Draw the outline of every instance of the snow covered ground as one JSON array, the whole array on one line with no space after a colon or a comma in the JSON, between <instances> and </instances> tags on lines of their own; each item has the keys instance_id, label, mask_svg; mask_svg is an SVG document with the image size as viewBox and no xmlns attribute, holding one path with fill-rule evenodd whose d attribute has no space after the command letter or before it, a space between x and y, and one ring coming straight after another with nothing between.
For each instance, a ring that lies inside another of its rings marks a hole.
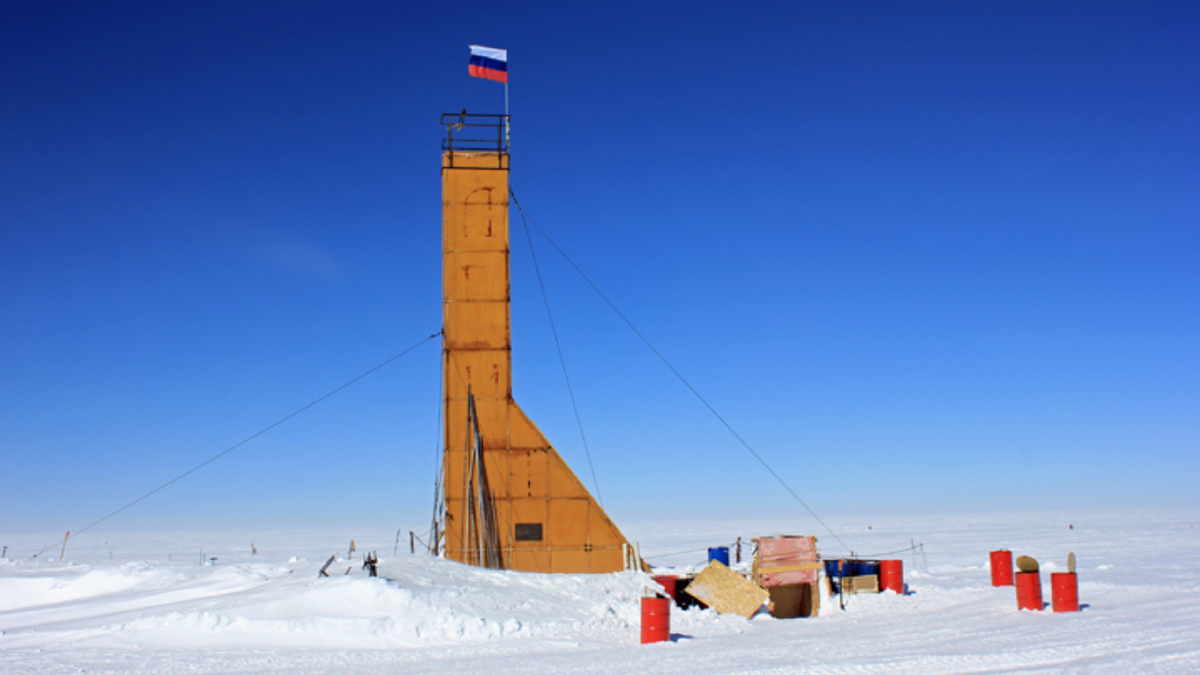
<instances>
[{"instance_id":1,"label":"snow covered ground","mask_svg":"<svg viewBox=\"0 0 1200 675\"><path fill-rule=\"evenodd\" d=\"M69 544L62 564L55 549L36 559L29 557L55 536L1 536L10 549L0 565L0 673L18 673L539 673L1200 673L1200 538L1194 526L1200 512L1190 512L1060 513L830 520L842 541L866 557L924 542L924 555L910 551L885 557L902 558L910 594L853 595L841 609L836 598L824 598L819 618L776 621L763 613L750 620L698 610L672 611L672 642L639 645L639 598L650 577L634 573L574 576L492 572L407 553L407 535L395 555L395 531L147 534L93 533ZM773 533L818 534L824 556L845 555L843 547L811 524L690 522L622 525L651 563L679 570L700 568L706 547ZM1014 589L990 587L987 552L1002 546L1042 561L1045 601L1050 602L1049 572L1064 569L1069 550L1078 557L1080 613L1017 612ZM380 551L380 578L368 578L358 564L364 550ZM319 579L316 571L336 551L341 559L329 568L333 576ZM351 537L360 551L345 561ZM200 564L200 549L216 563Z\"/></svg>"}]
</instances>

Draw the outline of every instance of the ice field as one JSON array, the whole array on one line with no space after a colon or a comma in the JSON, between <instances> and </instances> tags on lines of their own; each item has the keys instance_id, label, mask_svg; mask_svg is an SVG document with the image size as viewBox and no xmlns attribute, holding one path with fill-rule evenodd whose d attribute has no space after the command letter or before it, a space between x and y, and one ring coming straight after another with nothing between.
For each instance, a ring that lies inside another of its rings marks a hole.
<instances>
[{"instance_id":1,"label":"ice field","mask_svg":"<svg viewBox=\"0 0 1200 675\"><path fill-rule=\"evenodd\" d=\"M54 535L2 535L9 554L0 564L0 672L17 673L529 673L1194 673L1200 671L1200 555L1196 511L1043 513L831 519L830 525L858 555L871 556L923 542L924 549L885 556L903 560L909 595L884 594L823 598L818 618L777 620L763 612L749 620L705 610L672 611L670 643L639 645L639 597L652 582L646 574L552 575L488 571L408 552L407 530L397 553L395 529L333 531L136 533L95 532L69 543L63 563L57 549L31 559ZM623 528L651 564L680 572L701 568L707 547L773 534L817 534L822 555L833 558L847 553L810 523L703 522L627 523ZM1078 557L1080 613L1017 611L1014 589L990 587L988 552L1001 547L1041 561L1044 599L1050 603L1049 572L1063 570L1069 550ZM370 549L380 552L379 578L369 578L361 568L361 554ZM329 578L318 578L318 569L336 552ZM346 560L350 538L359 551Z\"/></svg>"}]
</instances>

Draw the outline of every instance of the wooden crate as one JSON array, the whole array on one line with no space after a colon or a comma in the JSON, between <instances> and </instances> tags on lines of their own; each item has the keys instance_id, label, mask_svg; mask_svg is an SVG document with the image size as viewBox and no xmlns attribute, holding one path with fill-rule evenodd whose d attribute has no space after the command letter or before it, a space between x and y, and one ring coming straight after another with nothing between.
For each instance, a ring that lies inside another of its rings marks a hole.
<instances>
[{"instance_id":1,"label":"wooden crate","mask_svg":"<svg viewBox=\"0 0 1200 675\"><path fill-rule=\"evenodd\" d=\"M771 616L782 619L814 617L818 615L820 596L817 584L786 584L772 586L767 589L770 595L768 606Z\"/></svg>"},{"instance_id":2,"label":"wooden crate","mask_svg":"<svg viewBox=\"0 0 1200 675\"><path fill-rule=\"evenodd\" d=\"M816 548L816 537L808 536L788 536L783 535L776 537L764 537L755 539L758 545L752 569L754 580L766 589L778 585L816 584L821 566Z\"/></svg>"},{"instance_id":3,"label":"wooden crate","mask_svg":"<svg viewBox=\"0 0 1200 675\"><path fill-rule=\"evenodd\" d=\"M865 576L856 576L842 577L841 581L843 592L855 594L860 593L879 593L879 580L877 575L867 575Z\"/></svg>"}]
</instances>

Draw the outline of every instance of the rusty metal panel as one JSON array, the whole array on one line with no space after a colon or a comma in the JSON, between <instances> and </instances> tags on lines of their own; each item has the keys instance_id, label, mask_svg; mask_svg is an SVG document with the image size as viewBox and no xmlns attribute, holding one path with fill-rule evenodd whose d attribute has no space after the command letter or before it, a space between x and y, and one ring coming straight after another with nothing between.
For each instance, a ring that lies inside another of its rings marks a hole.
<instances>
[{"instance_id":1,"label":"rusty metal panel","mask_svg":"<svg viewBox=\"0 0 1200 675\"><path fill-rule=\"evenodd\" d=\"M557 499L551 500L552 508L549 525L549 541L553 542L554 546L568 548L577 547L582 548L588 543L589 525L589 499Z\"/></svg>"},{"instance_id":2,"label":"rusty metal panel","mask_svg":"<svg viewBox=\"0 0 1200 675\"><path fill-rule=\"evenodd\" d=\"M459 380L457 388L465 390L468 386L481 406L493 398L504 402L511 394L509 352L496 350L457 350L452 353L449 365L450 372L447 376ZM500 402L498 410L502 413L507 406ZM480 411L481 416L486 413Z\"/></svg>"},{"instance_id":3,"label":"rusty metal panel","mask_svg":"<svg viewBox=\"0 0 1200 675\"><path fill-rule=\"evenodd\" d=\"M446 251L475 250L508 250L508 157L503 155L500 165L505 170L480 170L497 167L495 154L470 155L458 152L454 160L454 168L448 168L449 156L443 157L443 246Z\"/></svg>"},{"instance_id":4,"label":"rusty metal panel","mask_svg":"<svg viewBox=\"0 0 1200 675\"><path fill-rule=\"evenodd\" d=\"M523 498L511 499L511 515L513 522L534 523L543 523L543 531L547 532L548 508L548 503L545 499ZM528 543L524 548L545 548L549 539L536 544Z\"/></svg>"},{"instance_id":5,"label":"rusty metal panel","mask_svg":"<svg viewBox=\"0 0 1200 675\"><path fill-rule=\"evenodd\" d=\"M580 549L555 549L550 552L551 572L558 573L583 573L592 572L590 566L591 552Z\"/></svg>"},{"instance_id":6,"label":"rusty metal panel","mask_svg":"<svg viewBox=\"0 0 1200 675\"><path fill-rule=\"evenodd\" d=\"M550 572L549 555L547 551L543 550L523 550L518 548L511 551L507 558L510 569L531 572L540 572L545 573Z\"/></svg>"},{"instance_id":7,"label":"rusty metal panel","mask_svg":"<svg viewBox=\"0 0 1200 675\"><path fill-rule=\"evenodd\" d=\"M616 570L621 570L624 564L623 553L620 546L602 548L594 547L589 556L589 566L587 571L593 573L604 573Z\"/></svg>"},{"instance_id":8,"label":"rusty metal panel","mask_svg":"<svg viewBox=\"0 0 1200 675\"><path fill-rule=\"evenodd\" d=\"M510 402L512 425L510 436L513 448L549 448L550 444L540 431L528 418L515 402Z\"/></svg>"},{"instance_id":9,"label":"rusty metal panel","mask_svg":"<svg viewBox=\"0 0 1200 675\"><path fill-rule=\"evenodd\" d=\"M557 461L551 463L549 480L551 488L551 497L557 499L568 499L591 498L590 494L566 463L560 457L556 457Z\"/></svg>"},{"instance_id":10,"label":"rusty metal panel","mask_svg":"<svg viewBox=\"0 0 1200 675\"><path fill-rule=\"evenodd\" d=\"M548 473L546 469L548 461L546 449L514 449L512 451L512 473L509 478L510 486L510 491L514 498L524 497L529 498L545 499L548 495Z\"/></svg>"},{"instance_id":11,"label":"rusty metal panel","mask_svg":"<svg viewBox=\"0 0 1200 675\"><path fill-rule=\"evenodd\" d=\"M467 403L465 399L457 400L448 400L445 408L448 420L453 420L446 423L446 435L444 442L447 450L462 451L467 445ZM481 429L490 428L503 428L506 422L505 407L497 405L488 405L489 401L477 401L476 411ZM497 440L494 434L488 434L484 432L484 448L504 447L503 438L499 438L499 445L495 445ZM457 416L448 417L453 414Z\"/></svg>"},{"instance_id":12,"label":"rusty metal panel","mask_svg":"<svg viewBox=\"0 0 1200 675\"><path fill-rule=\"evenodd\" d=\"M596 506L590 515L589 543L595 549L607 549L614 550L620 553L622 544L628 543L625 538L600 507ZM623 563L618 554L616 569L620 569Z\"/></svg>"},{"instance_id":13,"label":"rusty metal panel","mask_svg":"<svg viewBox=\"0 0 1200 675\"><path fill-rule=\"evenodd\" d=\"M507 302L495 302L471 301L473 302L446 302L444 312L445 331L444 338L448 349L454 350L471 349L501 349L506 350L510 347L509 336L509 315Z\"/></svg>"},{"instance_id":14,"label":"rusty metal panel","mask_svg":"<svg viewBox=\"0 0 1200 675\"><path fill-rule=\"evenodd\" d=\"M444 232L444 245L447 251L508 251L507 223L503 222L507 217L507 203L485 204L462 202L457 204L446 203L448 226ZM485 222L484 230L472 229L469 223L473 220L481 220ZM495 187L496 192L506 189L507 185ZM494 190L488 189L486 194L491 194ZM471 194L470 198L475 198L477 194Z\"/></svg>"},{"instance_id":15,"label":"rusty metal panel","mask_svg":"<svg viewBox=\"0 0 1200 675\"><path fill-rule=\"evenodd\" d=\"M463 300L492 300L509 301L508 255L501 252L460 252L446 255L444 274L444 294L446 299Z\"/></svg>"}]
</instances>

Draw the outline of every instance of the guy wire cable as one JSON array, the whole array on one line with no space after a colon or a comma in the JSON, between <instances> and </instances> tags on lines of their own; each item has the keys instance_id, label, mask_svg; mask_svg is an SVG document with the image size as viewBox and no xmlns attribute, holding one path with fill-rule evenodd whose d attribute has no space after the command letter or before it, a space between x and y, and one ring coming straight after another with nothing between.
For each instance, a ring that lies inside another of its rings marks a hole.
<instances>
[{"instance_id":1,"label":"guy wire cable","mask_svg":"<svg viewBox=\"0 0 1200 675\"><path fill-rule=\"evenodd\" d=\"M530 233L525 212L521 210L518 204L534 266L546 309L550 326L563 372L566 385L579 430L596 491L596 497L602 508L604 506L600 488L576 401L570 381L564 356L552 314L550 305Z\"/></svg>"},{"instance_id":2,"label":"guy wire cable","mask_svg":"<svg viewBox=\"0 0 1200 675\"><path fill-rule=\"evenodd\" d=\"M432 335L370 369L339 387L288 414L238 442L183 472L154 489L98 520L80 530L70 532L76 537L107 520L151 496L163 490L218 460L230 453L280 425L337 393L388 365L443 333L439 330ZM35 552L34 557L40 556L49 549L67 541L65 537L56 542L42 546L42 550Z\"/></svg>"},{"instance_id":3,"label":"guy wire cable","mask_svg":"<svg viewBox=\"0 0 1200 675\"><path fill-rule=\"evenodd\" d=\"M584 280L647 346L742 445L786 490L847 551L852 550L835 533L766 462L744 439L652 344L545 231L541 228L533 218L527 215L510 187L510 194L522 217L527 219L575 270Z\"/></svg>"}]
</instances>

